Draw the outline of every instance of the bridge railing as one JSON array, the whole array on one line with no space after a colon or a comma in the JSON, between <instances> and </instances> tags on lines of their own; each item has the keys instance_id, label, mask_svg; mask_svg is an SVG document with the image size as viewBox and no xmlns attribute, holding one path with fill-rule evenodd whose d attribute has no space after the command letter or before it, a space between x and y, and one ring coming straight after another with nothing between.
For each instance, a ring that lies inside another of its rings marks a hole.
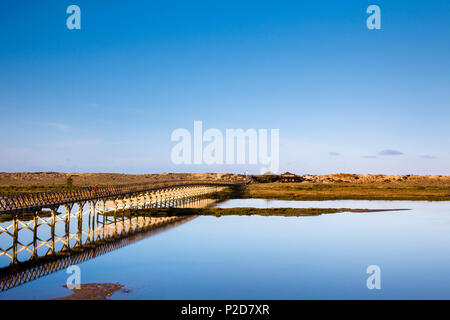
<instances>
[{"instance_id":1,"label":"bridge railing","mask_svg":"<svg viewBox=\"0 0 450 320\"><path fill-rule=\"evenodd\" d=\"M220 186L235 185L248 183L248 180L234 182L219 180L166 180L147 183L142 183L102 186L98 187L98 191L87 188L83 188L71 190L54 191L33 193L26 193L10 195L4 195L0 196L0 215L4 214L17 213L39 210L43 208L50 208L73 203L103 199L127 195L161 189L180 186L192 186L201 185L214 186L212 185Z\"/></svg>"}]
</instances>

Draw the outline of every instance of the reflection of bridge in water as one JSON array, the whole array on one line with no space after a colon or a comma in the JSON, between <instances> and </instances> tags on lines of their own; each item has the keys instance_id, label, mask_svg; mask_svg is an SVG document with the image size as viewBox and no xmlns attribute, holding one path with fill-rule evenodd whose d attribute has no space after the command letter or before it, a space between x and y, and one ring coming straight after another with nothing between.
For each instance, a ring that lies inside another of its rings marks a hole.
<instances>
[{"instance_id":1,"label":"reflection of bridge in water","mask_svg":"<svg viewBox=\"0 0 450 320\"><path fill-rule=\"evenodd\" d=\"M46 205L51 210L43 211L44 205L35 209L28 213L22 209L14 214L9 221L0 223L0 267L0 291L4 291L86 260L127 245L161 231L188 221L193 218L170 216L162 217L139 215L137 210L125 210L132 209L174 207L204 207L213 204L216 200L206 199L208 194L222 190L225 185L219 184L185 184L176 186L157 187L151 190L134 192L126 194L95 197L90 200L66 203L62 206L54 205Z\"/></svg>"}]
</instances>

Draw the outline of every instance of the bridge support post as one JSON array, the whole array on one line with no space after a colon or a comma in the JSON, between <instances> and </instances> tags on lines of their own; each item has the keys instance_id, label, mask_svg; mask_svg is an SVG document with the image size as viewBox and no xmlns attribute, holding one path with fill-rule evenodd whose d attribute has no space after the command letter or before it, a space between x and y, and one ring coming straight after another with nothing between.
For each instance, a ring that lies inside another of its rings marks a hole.
<instances>
[{"instance_id":1,"label":"bridge support post","mask_svg":"<svg viewBox=\"0 0 450 320\"><path fill-rule=\"evenodd\" d=\"M92 239L93 241L97 240L95 238L96 232L96 228L98 228L98 215L96 211L94 210L93 209L92 216L92 224L91 228L92 232Z\"/></svg>"},{"instance_id":2,"label":"bridge support post","mask_svg":"<svg viewBox=\"0 0 450 320\"><path fill-rule=\"evenodd\" d=\"M56 254L55 253L55 228L57 212L55 208L51 208L51 215L50 226L51 230L50 241L50 247L48 253L52 255Z\"/></svg>"},{"instance_id":3,"label":"bridge support post","mask_svg":"<svg viewBox=\"0 0 450 320\"><path fill-rule=\"evenodd\" d=\"M37 258L37 239L38 223L38 219L37 217L38 213L36 212L34 212L33 223L33 247L31 260L32 258L33 260Z\"/></svg>"},{"instance_id":4,"label":"bridge support post","mask_svg":"<svg viewBox=\"0 0 450 320\"><path fill-rule=\"evenodd\" d=\"M88 215L88 230L87 234L88 234L87 238L86 243L91 243L91 241L93 241L92 231L91 224L91 216L92 211L90 207L89 206Z\"/></svg>"},{"instance_id":5,"label":"bridge support post","mask_svg":"<svg viewBox=\"0 0 450 320\"><path fill-rule=\"evenodd\" d=\"M68 252L69 250L70 252L70 219L72 206L65 205L65 236L64 234L65 240L65 246Z\"/></svg>"},{"instance_id":6,"label":"bridge support post","mask_svg":"<svg viewBox=\"0 0 450 320\"><path fill-rule=\"evenodd\" d=\"M102 218L102 238L105 239L105 230L106 220L106 216L103 211Z\"/></svg>"},{"instance_id":7,"label":"bridge support post","mask_svg":"<svg viewBox=\"0 0 450 320\"><path fill-rule=\"evenodd\" d=\"M122 212L122 233L124 234L126 231L125 214L124 210L123 209Z\"/></svg>"},{"instance_id":8,"label":"bridge support post","mask_svg":"<svg viewBox=\"0 0 450 320\"><path fill-rule=\"evenodd\" d=\"M82 243L82 228L83 212L84 204L80 202L76 204L78 205L77 223L77 245L81 245ZM90 212L91 204L91 203L89 203L89 210Z\"/></svg>"},{"instance_id":9,"label":"bridge support post","mask_svg":"<svg viewBox=\"0 0 450 320\"><path fill-rule=\"evenodd\" d=\"M114 233L117 234L117 208L116 206L114 213ZM104 213L105 215L105 212Z\"/></svg>"},{"instance_id":10,"label":"bridge support post","mask_svg":"<svg viewBox=\"0 0 450 320\"><path fill-rule=\"evenodd\" d=\"M13 265L17 264L18 260L17 262L18 241L18 219L17 215L14 215L13 222L13 236L12 253L11 264Z\"/></svg>"}]
</instances>

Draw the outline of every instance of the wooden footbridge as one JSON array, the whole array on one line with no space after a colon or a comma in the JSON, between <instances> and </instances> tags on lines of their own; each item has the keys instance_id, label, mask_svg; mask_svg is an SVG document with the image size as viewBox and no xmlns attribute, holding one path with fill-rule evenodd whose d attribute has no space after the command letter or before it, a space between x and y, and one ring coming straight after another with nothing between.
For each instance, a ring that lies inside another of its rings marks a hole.
<instances>
[{"instance_id":1,"label":"wooden footbridge","mask_svg":"<svg viewBox=\"0 0 450 320\"><path fill-rule=\"evenodd\" d=\"M30 194L6 195L0 197L0 292L9 289L67 267L74 263L81 262L146 237L161 229L187 221L186 217L159 217L140 215L137 209L175 207L204 207L212 204L214 200L209 199L207 195L231 186L244 184L249 181L234 182L222 181L178 181L161 181L156 183L103 186L94 191L87 188L67 191L45 192Z\"/></svg>"},{"instance_id":2,"label":"wooden footbridge","mask_svg":"<svg viewBox=\"0 0 450 320\"><path fill-rule=\"evenodd\" d=\"M206 193L217 191L221 188L239 184L247 183L247 180L238 182L234 182L217 180L172 180L170 181L161 181L150 183L143 183L109 186L101 186L95 191L88 188L84 188L66 191L57 191L8 195L0 195L0 216L4 214L20 215L21 213L38 212L44 209L56 210L61 206L70 206L76 203L82 203L91 202L96 203L100 201L112 203L116 202L123 203L127 203L132 206L142 206L144 207L157 205L162 202L180 198L193 194Z\"/></svg>"}]
</instances>

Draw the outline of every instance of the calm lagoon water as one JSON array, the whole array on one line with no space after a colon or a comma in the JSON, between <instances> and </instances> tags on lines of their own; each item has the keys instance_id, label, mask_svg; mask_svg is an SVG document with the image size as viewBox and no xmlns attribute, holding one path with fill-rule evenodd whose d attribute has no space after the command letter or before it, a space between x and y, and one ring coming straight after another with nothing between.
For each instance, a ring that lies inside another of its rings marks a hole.
<instances>
[{"instance_id":1,"label":"calm lagoon water","mask_svg":"<svg viewBox=\"0 0 450 320\"><path fill-rule=\"evenodd\" d=\"M121 291L113 294L112 299L450 299L450 202L366 201L270 201L255 199L222 202L218 207L262 207L381 208L408 208L413 210L408 211L369 213L344 213L323 215L314 217L272 217L252 216L198 217L186 223L104 255L80 264L82 283L120 283L128 289L128 293ZM49 299L68 295L72 292L62 287L68 276L63 270L0 294L0 299ZM370 265L378 265L381 269L381 290L369 290L366 286L367 275L366 268Z\"/></svg>"}]
</instances>

